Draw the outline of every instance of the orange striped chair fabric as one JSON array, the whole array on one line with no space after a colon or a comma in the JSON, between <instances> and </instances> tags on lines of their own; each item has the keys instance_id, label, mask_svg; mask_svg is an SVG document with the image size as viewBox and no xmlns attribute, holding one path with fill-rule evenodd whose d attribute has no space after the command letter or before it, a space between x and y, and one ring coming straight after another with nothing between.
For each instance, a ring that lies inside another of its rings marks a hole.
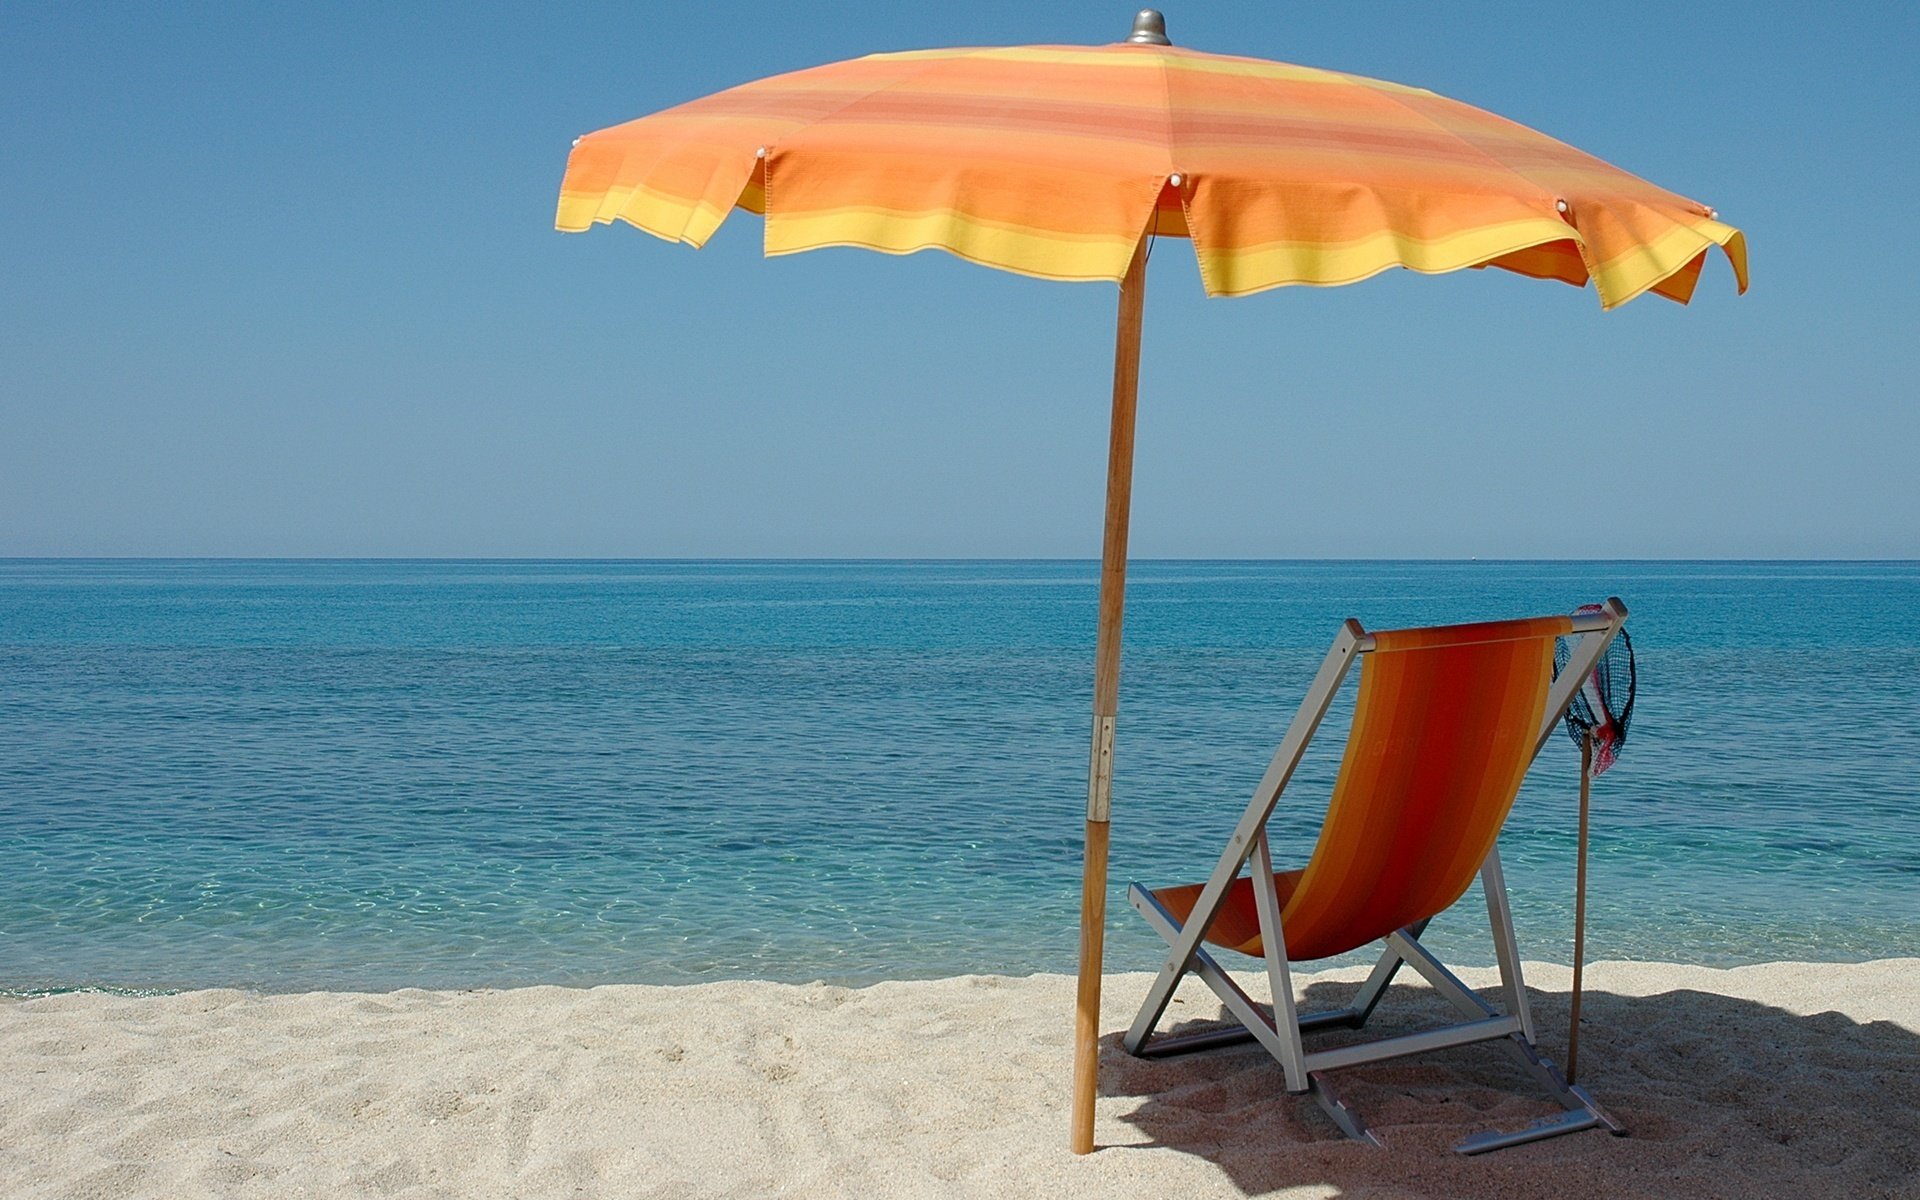
<instances>
[{"instance_id":1,"label":"orange striped chair fabric","mask_svg":"<svg viewBox=\"0 0 1920 1200\"><path fill-rule=\"evenodd\" d=\"M1362 662L1355 715L1320 838L1305 868L1275 875L1288 958L1308 960L1344 953L1446 910L1465 892L1494 844L1534 757L1552 676L1555 639L1572 631L1569 617L1548 618L1379 632ZM1231 887L1207 933L1207 941L1254 956L1264 954L1251 878L1241 877ZM1188 920L1202 885L1160 889L1153 894L1178 920Z\"/></svg>"}]
</instances>

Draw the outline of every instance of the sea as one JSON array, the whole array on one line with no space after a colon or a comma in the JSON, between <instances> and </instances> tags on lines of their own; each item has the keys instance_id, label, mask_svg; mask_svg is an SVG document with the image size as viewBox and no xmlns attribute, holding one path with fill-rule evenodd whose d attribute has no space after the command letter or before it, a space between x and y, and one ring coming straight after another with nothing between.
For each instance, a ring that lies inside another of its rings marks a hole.
<instances>
[{"instance_id":1,"label":"sea","mask_svg":"<svg viewBox=\"0 0 1920 1200\"><path fill-rule=\"evenodd\" d=\"M982 973L1068 972L1074 969L1098 575L1092 561L346 561L0 560L0 990L381 989L761 979L850 983ZM1616 594L1628 604L1639 691L1621 760L1593 784L1587 956L1725 965L1778 959L1845 961L1920 953L1920 564L1908 562L1139 561L1130 570L1114 789L1108 970L1154 970L1160 944L1122 899L1129 880L1157 886L1204 879L1343 618L1377 628L1562 612ZM1567 962L1571 956L1579 751L1557 736L1534 766L1500 843L1525 957ZM1275 860L1298 866L1311 850L1339 758L1352 679L1274 818ZM1478 888L1436 921L1428 940L1456 962L1492 961Z\"/></svg>"}]
</instances>

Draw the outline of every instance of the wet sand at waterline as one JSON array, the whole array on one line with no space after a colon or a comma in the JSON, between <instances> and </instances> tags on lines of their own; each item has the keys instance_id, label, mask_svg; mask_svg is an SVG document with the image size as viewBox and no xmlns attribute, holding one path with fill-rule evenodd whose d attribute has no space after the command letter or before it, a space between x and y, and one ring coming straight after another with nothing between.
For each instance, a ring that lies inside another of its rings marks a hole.
<instances>
[{"instance_id":1,"label":"wet sand at waterline","mask_svg":"<svg viewBox=\"0 0 1920 1200\"><path fill-rule=\"evenodd\" d=\"M1072 980L1064 976L966 977L849 988L760 982L445 992L259 994L226 990L134 997L81 992L0 1001L0 1193L9 1196L1141 1196L1848 1196L1920 1197L1920 958L1848 964L1771 963L1727 970L1611 961L1590 968L1581 1080L1633 1133L1622 1140L1591 1131L1465 1160L1448 1151L1461 1136L1552 1112L1506 1055L1482 1046L1347 1070L1335 1079L1388 1145L1383 1151L1344 1141L1311 1103L1284 1095L1277 1066L1249 1046L1174 1060L1132 1060L1116 1043L1148 976L1109 979L1097 1154L1077 1159L1065 1150ZM1538 963L1528 968L1544 1049L1563 1056L1567 969ZM1391 994L1369 1031L1404 1031L1447 1015L1432 991L1404 986ZM1307 1009L1340 1005L1361 971L1300 975ZM1174 1009L1176 1022L1217 1015L1211 994L1189 982ZM1492 971L1463 972L1473 987L1491 988Z\"/></svg>"}]
</instances>

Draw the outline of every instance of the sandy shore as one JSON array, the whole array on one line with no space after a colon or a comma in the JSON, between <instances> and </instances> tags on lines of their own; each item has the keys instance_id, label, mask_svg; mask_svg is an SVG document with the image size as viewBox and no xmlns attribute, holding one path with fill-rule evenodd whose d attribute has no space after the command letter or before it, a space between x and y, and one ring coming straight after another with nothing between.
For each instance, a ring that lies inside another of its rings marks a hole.
<instances>
[{"instance_id":1,"label":"sandy shore","mask_svg":"<svg viewBox=\"0 0 1920 1200\"><path fill-rule=\"evenodd\" d=\"M1345 1142L1311 1105L1282 1094L1277 1067L1249 1048L1171 1061L1133 1061L1108 1037L1098 1135L1105 1151L1081 1160L1064 1151L1069 979L976 977L849 988L741 982L699 986L281 995L212 991L136 999L84 993L0 1002L0 1196L1038 1196L1451 1196L1920 1197L1920 958L1851 965L1772 964L1728 970L1604 962L1590 970L1582 1080L1633 1130L1630 1139L1589 1132L1468 1160L1447 1153L1451 1142L1478 1128L1518 1125L1549 1110L1501 1054L1469 1048L1342 1073L1343 1091L1389 1144L1384 1151ZM1557 1057L1565 1034L1565 968L1529 966L1545 1047ZM1430 991L1406 988L1375 1022L1401 1030L1444 1013ZM1110 979L1107 1028L1123 1026L1148 977ZM1351 972L1304 976L1310 1008L1339 1003L1356 976ZM1200 1019L1219 1010L1192 984L1175 1011Z\"/></svg>"}]
</instances>

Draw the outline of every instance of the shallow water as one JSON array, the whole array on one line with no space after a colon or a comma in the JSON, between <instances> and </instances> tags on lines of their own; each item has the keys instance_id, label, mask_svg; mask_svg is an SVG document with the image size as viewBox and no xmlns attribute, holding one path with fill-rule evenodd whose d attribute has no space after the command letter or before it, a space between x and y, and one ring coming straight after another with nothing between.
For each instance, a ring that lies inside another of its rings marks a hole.
<instances>
[{"instance_id":1,"label":"shallow water","mask_svg":"<svg viewBox=\"0 0 1920 1200\"><path fill-rule=\"evenodd\" d=\"M395 988L757 977L844 980L1073 968L1096 573L1083 562L353 562L0 561L0 987ZM1615 592L1630 604L1642 686L1624 761L1596 784L1589 955L1712 963L1876 957L1920 949L1920 563L1145 563L1132 569L1116 781L1110 964L1152 968L1156 943L1119 899L1124 882L1199 879L1210 865L1343 616L1377 627L1557 611ZM1527 956L1568 959L1577 750L1557 739L1535 767L1501 844ZM1343 731L1335 716L1275 820L1276 859L1302 862L1317 829ZM1467 963L1491 959L1472 895L1430 937Z\"/></svg>"}]
</instances>

